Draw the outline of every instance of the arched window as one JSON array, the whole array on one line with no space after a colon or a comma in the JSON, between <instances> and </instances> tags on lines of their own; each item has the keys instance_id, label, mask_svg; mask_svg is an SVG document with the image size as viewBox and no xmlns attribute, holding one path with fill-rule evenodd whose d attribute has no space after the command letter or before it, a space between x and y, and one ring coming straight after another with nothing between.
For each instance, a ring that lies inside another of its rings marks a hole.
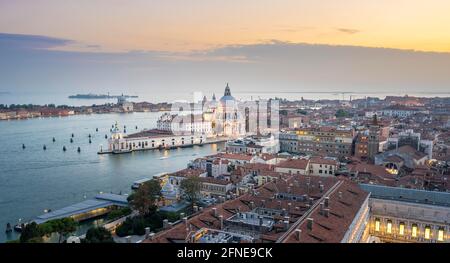
<instances>
[{"instance_id":1,"label":"arched window","mask_svg":"<svg viewBox=\"0 0 450 263\"><path fill-rule=\"evenodd\" d=\"M400 222L399 227L399 235L403 236L404 234L404 230L405 224L402 222Z\"/></svg>"},{"instance_id":2,"label":"arched window","mask_svg":"<svg viewBox=\"0 0 450 263\"><path fill-rule=\"evenodd\" d=\"M387 222L386 232L389 234L393 233L392 232L392 222L393 221L389 220Z\"/></svg>"},{"instance_id":3,"label":"arched window","mask_svg":"<svg viewBox=\"0 0 450 263\"><path fill-rule=\"evenodd\" d=\"M439 228L438 232L438 236L437 240L440 241L444 241L444 230L443 228Z\"/></svg>"},{"instance_id":4,"label":"arched window","mask_svg":"<svg viewBox=\"0 0 450 263\"><path fill-rule=\"evenodd\" d=\"M430 239L431 237L431 230L430 226L426 226L425 228L425 232L424 235L425 239Z\"/></svg>"},{"instance_id":5,"label":"arched window","mask_svg":"<svg viewBox=\"0 0 450 263\"><path fill-rule=\"evenodd\" d=\"M375 219L375 231L378 232L380 231L380 219L376 218L378 219Z\"/></svg>"},{"instance_id":6,"label":"arched window","mask_svg":"<svg viewBox=\"0 0 450 263\"><path fill-rule=\"evenodd\" d=\"M418 233L417 232L418 227L416 226L418 225L414 224L412 225L411 236L415 238L416 238Z\"/></svg>"}]
</instances>

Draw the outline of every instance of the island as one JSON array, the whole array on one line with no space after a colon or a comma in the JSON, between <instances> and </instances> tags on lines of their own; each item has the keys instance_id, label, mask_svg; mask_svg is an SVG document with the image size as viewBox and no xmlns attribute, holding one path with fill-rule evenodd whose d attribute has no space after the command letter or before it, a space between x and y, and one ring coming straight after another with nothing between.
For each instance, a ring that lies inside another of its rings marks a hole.
<instances>
[{"instance_id":1,"label":"island","mask_svg":"<svg viewBox=\"0 0 450 263\"><path fill-rule=\"evenodd\" d=\"M68 98L73 99L108 99L127 98L138 98L138 96L132 95L123 95L125 94L119 95L100 94L93 94L89 93L91 94L78 94L69 96Z\"/></svg>"}]
</instances>

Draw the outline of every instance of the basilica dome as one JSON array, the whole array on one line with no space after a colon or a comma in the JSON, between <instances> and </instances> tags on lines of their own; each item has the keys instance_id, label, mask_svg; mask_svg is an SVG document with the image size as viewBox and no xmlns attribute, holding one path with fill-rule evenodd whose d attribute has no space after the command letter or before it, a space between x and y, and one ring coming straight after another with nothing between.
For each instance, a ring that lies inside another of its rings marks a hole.
<instances>
[{"instance_id":1,"label":"basilica dome","mask_svg":"<svg viewBox=\"0 0 450 263\"><path fill-rule=\"evenodd\" d=\"M235 99L231 94L231 93L228 83L227 83L224 94L225 95L220 98L220 102L223 104L226 104L227 101L235 101Z\"/></svg>"}]
</instances>

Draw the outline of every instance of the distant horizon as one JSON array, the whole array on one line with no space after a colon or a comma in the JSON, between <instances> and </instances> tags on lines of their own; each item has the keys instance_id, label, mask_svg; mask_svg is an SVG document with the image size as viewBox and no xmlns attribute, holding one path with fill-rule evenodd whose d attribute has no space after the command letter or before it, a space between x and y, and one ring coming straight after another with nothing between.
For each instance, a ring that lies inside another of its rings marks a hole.
<instances>
[{"instance_id":1,"label":"distant horizon","mask_svg":"<svg viewBox=\"0 0 450 263\"><path fill-rule=\"evenodd\" d=\"M338 92L334 91L330 92L315 91L301 92L286 92L282 91L278 92L232 92L232 94L239 100L273 99L277 98L281 99L285 99L289 101L301 100L302 96L304 100L344 100L348 101L352 96L352 100L359 99L363 99L367 97L383 99L387 96L398 96L402 97L407 96L411 97L434 98L450 98L450 92L420 92L410 93L386 92L376 91L368 93L366 92ZM63 93L56 94L42 93L36 94L22 93L23 97L14 92L0 98L0 104L10 105L13 104L32 104L37 105L54 104L57 106L64 105L77 107L84 106L101 105L107 103L115 103L116 99L112 98L108 99L86 99L68 98L69 95L76 95ZM128 94L124 92L125 95L136 95L140 97L128 100L137 103L141 102L160 103L166 102L171 103L175 101L193 101L193 92L189 92L186 98L186 94L178 93L171 93L170 96L159 97L156 99L151 93L143 94ZM214 93L218 99L223 95L222 92L216 92L212 93L202 93L202 96L206 96L209 101Z\"/></svg>"}]
</instances>

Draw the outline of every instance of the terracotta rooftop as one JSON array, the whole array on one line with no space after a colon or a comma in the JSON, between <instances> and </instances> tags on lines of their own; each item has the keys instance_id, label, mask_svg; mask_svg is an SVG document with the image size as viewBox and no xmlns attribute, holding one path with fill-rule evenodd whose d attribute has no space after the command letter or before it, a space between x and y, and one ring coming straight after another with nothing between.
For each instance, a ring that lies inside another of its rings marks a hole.
<instances>
[{"instance_id":1,"label":"terracotta rooftop","mask_svg":"<svg viewBox=\"0 0 450 263\"><path fill-rule=\"evenodd\" d=\"M342 184L333 192L329 196L329 204L328 206L330 210L327 217L320 211L320 207L318 206L314 209L308 217L313 219L312 225L312 229L308 228L306 219L300 222L299 226L291 230L286 238L281 242L286 243L338 243L342 241L349 228L369 194L361 189L358 185L347 181L342 181ZM295 235L295 230L299 228L302 232L299 241ZM339 197L339 193L341 193L341 197Z\"/></svg>"},{"instance_id":2,"label":"terracotta rooftop","mask_svg":"<svg viewBox=\"0 0 450 263\"><path fill-rule=\"evenodd\" d=\"M427 156L426 154L418 151L409 145L405 145L398 148L397 151L401 153L405 153L409 155L415 159L417 159L415 160L421 159L426 156Z\"/></svg>"},{"instance_id":3,"label":"terracotta rooftop","mask_svg":"<svg viewBox=\"0 0 450 263\"><path fill-rule=\"evenodd\" d=\"M195 176L199 176L202 174L206 173L206 170L200 169L190 168L186 168L181 170L180 170L173 173L169 174L170 176L185 177Z\"/></svg>"},{"instance_id":4,"label":"terracotta rooftop","mask_svg":"<svg viewBox=\"0 0 450 263\"><path fill-rule=\"evenodd\" d=\"M300 169L304 170L307 168L309 161L310 160L302 159L291 159L281 162L277 165L276 166L281 168L285 168Z\"/></svg>"},{"instance_id":5,"label":"terracotta rooftop","mask_svg":"<svg viewBox=\"0 0 450 263\"><path fill-rule=\"evenodd\" d=\"M284 219L289 221L289 226L293 226L302 216L310 210L317 223L311 233L305 230L305 238L300 242L319 242L311 236L318 236L324 242L339 242L347 230L368 194L360 189L356 184L346 181L341 181L334 178L320 178L295 175L288 178L271 182L237 198L206 208L190 217L186 222L179 222L168 229L158 233L151 239L147 239L143 243L166 243L185 242L192 234L201 229L213 229L217 230L221 228L219 216L222 216L225 222L238 213L253 211L257 209L268 209L285 213L273 215L273 228L255 236L255 242L275 242L285 235L289 237L285 240L290 241L290 233L283 223ZM330 197L330 207L332 211L327 219L309 206L321 199L326 192L339 185ZM298 197L295 199L286 197L287 193ZM342 200L338 196L337 191L342 192Z\"/></svg>"}]
</instances>

